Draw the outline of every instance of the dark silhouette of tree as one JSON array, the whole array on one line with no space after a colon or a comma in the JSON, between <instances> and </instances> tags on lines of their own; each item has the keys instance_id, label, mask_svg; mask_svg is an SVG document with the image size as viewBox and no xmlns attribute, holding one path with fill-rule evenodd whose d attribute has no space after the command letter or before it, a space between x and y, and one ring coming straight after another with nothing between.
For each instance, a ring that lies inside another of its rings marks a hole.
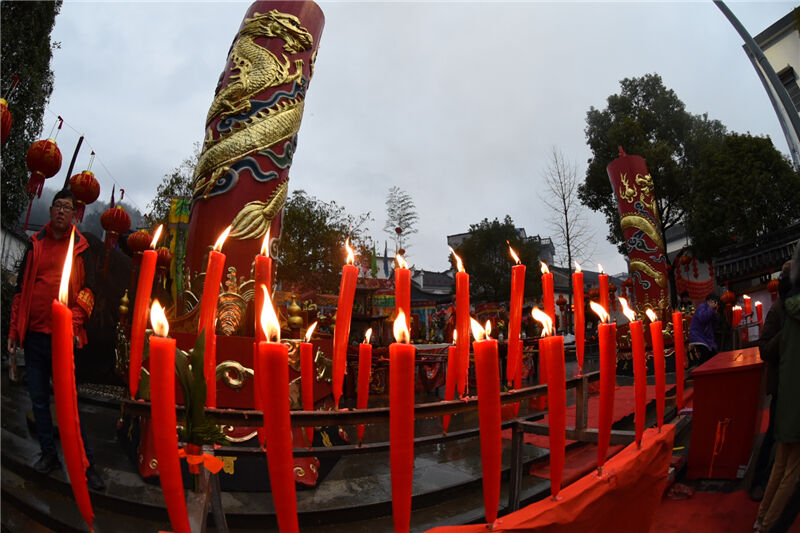
<instances>
[{"instance_id":1,"label":"dark silhouette of tree","mask_svg":"<svg viewBox=\"0 0 800 533\"><path fill-rule=\"evenodd\" d=\"M354 216L333 201L323 202L301 190L292 192L284 207L283 221L276 279L281 282L283 289L300 293L311 290L331 294L338 290L343 265L345 261L345 241L349 236L352 248L356 249L357 261L371 253L371 240L365 234L365 224L370 218L369 212Z\"/></svg>"},{"instance_id":2,"label":"dark silhouette of tree","mask_svg":"<svg viewBox=\"0 0 800 533\"><path fill-rule=\"evenodd\" d=\"M497 219L490 221L485 218L480 223L470 225L470 234L455 251L461 258L470 277L470 302L503 302L509 299L511 280L511 267L515 264L509 252L509 243L526 267L525 294L529 296L541 296L541 281L538 246L530 239L522 239L510 216L506 215L502 222ZM455 269L455 262L451 253L450 261Z\"/></svg>"},{"instance_id":3,"label":"dark silhouette of tree","mask_svg":"<svg viewBox=\"0 0 800 533\"><path fill-rule=\"evenodd\" d=\"M22 212L27 208L28 198L25 188L29 175L26 163L27 150L34 141L41 139L44 120L44 111L53 89L54 76L50 66L52 50L60 47L60 43L50 41L50 36L62 2L58 1L22 2L3 1L0 5L0 55L2 62L0 73L0 92L8 101L8 107L13 117L13 124L8 138L2 149L2 169L0 173L2 180L2 207L0 216L5 225L13 227ZM19 84L11 95L6 95L12 85L12 75L19 76Z\"/></svg>"}]
</instances>

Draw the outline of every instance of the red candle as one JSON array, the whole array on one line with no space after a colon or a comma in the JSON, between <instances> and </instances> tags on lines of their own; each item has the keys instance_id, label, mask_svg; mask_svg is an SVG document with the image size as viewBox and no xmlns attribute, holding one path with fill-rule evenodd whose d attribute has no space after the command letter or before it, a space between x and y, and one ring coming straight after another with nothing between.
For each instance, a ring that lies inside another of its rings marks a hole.
<instances>
[{"instance_id":1,"label":"red candle","mask_svg":"<svg viewBox=\"0 0 800 533\"><path fill-rule=\"evenodd\" d=\"M684 366L685 364L685 349L683 327L683 316L681 311L674 311L672 317L673 323L675 354L676 390L676 406L679 412L683 407L684 386L685 374Z\"/></svg>"},{"instance_id":2,"label":"red candle","mask_svg":"<svg viewBox=\"0 0 800 533\"><path fill-rule=\"evenodd\" d=\"M278 529L282 532L294 533L299 531L293 461L289 397L288 347L280 343L280 325L265 286L257 288L264 293L264 305L261 312L261 324L267 341L258 342L258 354L262 371L257 385L261 387L264 410L270 416L264 416L264 430L266 439L266 452L272 496L277 517Z\"/></svg>"},{"instance_id":3,"label":"red candle","mask_svg":"<svg viewBox=\"0 0 800 533\"><path fill-rule=\"evenodd\" d=\"M744 309L744 316L748 318L752 311L751 301L751 297L747 294L743 295Z\"/></svg>"},{"instance_id":4,"label":"red candle","mask_svg":"<svg viewBox=\"0 0 800 533\"><path fill-rule=\"evenodd\" d=\"M73 337L72 312L68 306L69 294L69 282L73 258L74 242L74 227L73 227L62 273L58 299L52 301L52 346L53 384L60 438L65 461L73 493L81 515L91 531L94 515L87 487L85 471L88 464L81 434L78 410L73 347Z\"/></svg>"},{"instance_id":5,"label":"red candle","mask_svg":"<svg viewBox=\"0 0 800 533\"><path fill-rule=\"evenodd\" d=\"M759 325L762 325L763 321L763 313L762 304L760 301L756 301L754 305L757 317L757 321Z\"/></svg>"},{"instance_id":6,"label":"red candle","mask_svg":"<svg viewBox=\"0 0 800 533\"><path fill-rule=\"evenodd\" d=\"M373 328L369 328L365 334L365 341L359 345L359 359L358 376L357 399L357 409L364 409L368 408L369 389L372 361L372 345L369 343ZM365 427L362 423L357 426L358 440L360 444L363 440Z\"/></svg>"},{"instance_id":7,"label":"red candle","mask_svg":"<svg viewBox=\"0 0 800 533\"><path fill-rule=\"evenodd\" d=\"M397 312L403 311L406 321L407 328L410 332L411 327L410 322L411 317L410 280L411 278L407 263L400 254L396 254L397 267L394 271L395 281L395 300Z\"/></svg>"},{"instance_id":8,"label":"red candle","mask_svg":"<svg viewBox=\"0 0 800 533\"><path fill-rule=\"evenodd\" d=\"M603 266L598 264L599 272L598 280L599 286L599 293L600 305L609 313L609 294L608 275L604 273Z\"/></svg>"},{"instance_id":9,"label":"red candle","mask_svg":"<svg viewBox=\"0 0 800 533\"><path fill-rule=\"evenodd\" d=\"M591 309L602 319L598 327L600 355L600 393L598 431L598 474L602 474L602 468L605 462L610 439L611 426L613 421L613 412L616 369L616 323L607 323L610 318L606 310L594 302L590 302Z\"/></svg>"},{"instance_id":10,"label":"red candle","mask_svg":"<svg viewBox=\"0 0 800 533\"><path fill-rule=\"evenodd\" d=\"M479 415L484 507L487 521L490 525L496 520L500 494L502 444L501 431L500 384L497 341L489 337L490 323L487 321L485 330L476 320L471 319L471 327L474 338L473 347L475 362Z\"/></svg>"},{"instance_id":11,"label":"red candle","mask_svg":"<svg viewBox=\"0 0 800 533\"><path fill-rule=\"evenodd\" d=\"M732 318L734 327L738 326L742 320L742 310L741 306L735 305L732 308Z\"/></svg>"},{"instance_id":12,"label":"red candle","mask_svg":"<svg viewBox=\"0 0 800 533\"><path fill-rule=\"evenodd\" d=\"M346 371L347 359L347 350L354 297L358 275L358 268L354 264L354 254L349 245L349 238L345 245L347 252L347 261L343 268L337 310L334 338L333 379L334 406L338 409L340 400L343 390L344 375Z\"/></svg>"},{"instance_id":13,"label":"red candle","mask_svg":"<svg viewBox=\"0 0 800 533\"><path fill-rule=\"evenodd\" d=\"M549 377L548 384L548 417L550 450L551 488L552 499L556 499L560 490L562 481L565 457L566 425L566 390L564 348L563 336L552 335L553 331L553 326L546 314L535 308L532 312L534 318L542 323L543 331L543 337L540 341L540 356L548 360Z\"/></svg>"},{"instance_id":14,"label":"red candle","mask_svg":"<svg viewBox=\"0 0 800 533\"><path fill-rule=\"evenodd\" d=\"M634 383L635 401L635 441L640 448L645 425L646 409L647 378L646 359L643 326L641 320L635 320L635 312L631 310L625 298L619 298L623 308L623 312L629 320L630 333L633 356Z\"/></svg>"},{"instance_id":15,"label":"red candle","mask_svg":"<svg viewBox=\"0 0 800 533\"><path fill-rule=\"evenodd\" d=\"M585 340L585 320L584 297L583 274L579 265L576 261L576 271L572 274L573 286L573 302L575 345L579 374L582 370L584 358Z\"/></svg>"},{"instance_id":16,"label":"red candle","mask_svg":"<svg viewBox=\"0 0 800 533\"><path fill-rule=\"evenodd\" d=\"M313 357L313 345L310 341L318 322L314 322L308 329L305 336L305 342L300 343L301 375L301 390L303 411L314 411L314 385L316 380ZM306 436L310 448L313 442L314 426L305 427Z\"/></svg>"},{"instance_id":17,"label":"red candle","mask_svg":"<svg viewBox=\"0 0 800 533\"><path fill-rule=\"evenodd\" d=\"M547 313L554 325L555 323L555 313L554 286L553 275L550 271L546 263L540 261L542 276L542 288L544 308L545 313Z\"/></svg>"},{"instance_id":18,"label":"red candle","mask_svg":"<svg viewBox=\"0 0 800 533\"><path fill-rule=\"evenodd\" d=\"M401 311L394 323L394 334L396 341L389 346L390 368L390 381L389 385L390 405L390 462L394 532L408 532L410 528L412 490L414 459L414 421L415 347L409 344L409 332L405 329L406 320Z\"/></svg>"},{"instance_id":19,"label":"red candle","mask_svg":"<svg viewBox=\"0 0 800 533\"><path fill-rule=\"evenodd\" d=\"M447 401L453 400L455 395L456 381L456 370L458 367L458 360L456 343L457 337L457 331L453 330L453 345L448 347L447 369L446 373L445 394L444 399ZM447 433L451 417L450 413L443 416L443 433Z\"/></svg>"},{"instance_id":20,"label":"red candle","mask_svg":"<svg viewBox=\"0 0 800 533\"><path fill-rule=\"evenodd\" d=\"M458 367L456 388L462 397L466 396L468 387L469 361L469 340L470 318L469 313L470 307L469 280L469 276L465 271L463 264L459 256L450 248L451 252L456 260L458 271L455 276L456 286L456 329L457 333L456 344L458 356Z\"/></svg>"},{"instance_id":21,"label":"red candle","mask_svg":"<svg viewBox=\"0 0 800 533\"><path fill-rule=\"evenodd\" d=\"M187 511L178 452L178 442L176 428L175 397L175 357L176 341L168 337L169 326L163 309L156 299L151 309L151 321L154 333L150 338L150 385L151 409L156 455L158 463L159 479L171 524L176 533L190 533Z\"/></svg>"},{"instance_id":22,"label":"red candle","mask_svg":"<svg viewBox=\"0 0 800 533\"><path fill-rule=\"evenodd\" d=\"M136 398L141 370L142 356L144 341L144 333L146 326L147 312L150 305L150 298L155 271L157 258L156 246L164 226L159 225L151 242L150 249L143 252L142 259L139 270L133 318L131 326L130 354L129 359L129 389L132 399Z\"/></svg>"},{"instance_id":23,"label":"red candle","mask_svg":"<svg viewBox=\"0 0 800 533\"><path fill-rule=\"evenodd\" d=\"M665 362L664 347L662 325L660 320L656 320L657 316L652 309L647 309L646 313L651 321L650 326L651 341L653 349L656 398L657 416L657 426L660 431L663 424L664 411L665 407Z\"/></svg>"},{"instance_id":24,"label":"red candle","mask_svg":"<svg viewBox=\"0 0 800 533\"><path fill-rule=\"evenodd\" d=\"M231 229L231 225L222 232L209 254L206 271L198 325L198 335L202 333L205 338L204 363L204 374L207 388L206 407L216 408L216 375L215 330L217 314L217 306L219 295L219 289L222 278L226 257L220 250Z\"/></svg>"},{"instance_id":25,"label":"red candle","mask_svg":"<svg viewBox=\"0 0 800 533\"><path fill-rule=\"evenodd\" d=\"M520 263L519 258L509 244L509 250L516 263L511 270L511 290L509 310L507 369L506 379L509 385L516 387L516 377L518 373L521 377L522 356L521 343L518 342L520 335L522 311L523 306L526 266Z\"/></svg>"},{"instance_id":26,"label":"red candle","mask_svg":"<svg viewBox=\"0 0 800 533\"><path fill-rule=\"evenodd\" d=\"M270 230L268 230L264 238L259 255L255 257L254 278L256 288L263 285L267 288L267 291L271 293L272 283L272 260L269 253ZM259 324L260 319L258 311L263 308L263 296L261 291L255 290L255 334L257 343L265 340L263 331ZM258 401L258 397L256 397L256 403ZM259 408L258 403L255 406Z\"/></svg>"}]
</instances>

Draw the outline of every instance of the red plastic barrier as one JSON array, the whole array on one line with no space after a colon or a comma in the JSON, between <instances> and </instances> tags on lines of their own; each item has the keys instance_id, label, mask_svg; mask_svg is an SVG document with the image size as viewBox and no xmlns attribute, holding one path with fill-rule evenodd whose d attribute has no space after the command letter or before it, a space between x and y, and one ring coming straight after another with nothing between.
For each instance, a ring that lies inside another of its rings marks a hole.
<instances>
[{"instance_id":1,"label":"red plastic barrier","mask_svg":"<svg viewBox=\"0 0 800 533\"><path fill-rule=\"evenodd\" d=\"M649 429L644 433L641 450L637 450L635 444L631 444L606 462L602 478L593 472L561 490L557 501L547 498L496 520L492 532L520 531L540 533L570 533L578 531L582 533L638 533L650 530L666 486L668 468L671 457L675 430L674 425L664 425L660 434L656 429ZM428 533L484 533L488 530L485 524L462 526L450 526L431 529Z\"/></svg>"}]
</instances>

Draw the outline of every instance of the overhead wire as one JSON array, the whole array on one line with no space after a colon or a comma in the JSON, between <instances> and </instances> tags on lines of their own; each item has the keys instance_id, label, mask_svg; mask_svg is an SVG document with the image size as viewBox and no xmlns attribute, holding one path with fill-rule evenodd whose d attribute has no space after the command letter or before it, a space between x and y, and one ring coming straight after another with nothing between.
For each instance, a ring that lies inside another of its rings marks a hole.
<instances>
[{"instance_id":1,"label":"overhead wire","mask_svg":"<svg viewBox=\"0 0 800 533\"><path fill-rule=\"evenodd\" d=\"M97 150L86 137L86 135L77 129L60 115L59 115L46 106L45 109L55 117L59 117L63 120L63 124L73 131L76 135L85 137L83 142L95 153L95 161L98 162L105 172L108 177L115 183L118 189L123 189L127 188L117 180L104 162ZM131 205L135 208L144 216L145 212L132 198L131 194L123 200Z\"/></svg>"}]
</instances>

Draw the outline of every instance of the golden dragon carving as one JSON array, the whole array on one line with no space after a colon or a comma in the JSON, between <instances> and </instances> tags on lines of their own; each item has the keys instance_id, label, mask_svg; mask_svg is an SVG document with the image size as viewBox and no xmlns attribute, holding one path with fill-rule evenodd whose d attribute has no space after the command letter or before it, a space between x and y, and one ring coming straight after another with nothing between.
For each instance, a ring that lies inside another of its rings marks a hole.
<instances>
[{"instance_id":1,"label":"golden dragon carving","mask_svg":"<svg viewBox=\"0 0 800 533\"><path fill-rule=\"evenodd\" d=\"M203 151L195 169L193 185L194 196L208 197L216 182L230 170L232 164L249 155L292 138L300 128L304 105L301 94L279 103L268 109L255 109L251 116L246 116L251 110L251 99L269 88L288 84L302 79L303 60L298 59L293 62L283 53L282 60L269 50L256 42L256 38L277 38L283 41L283 50L290 55L309 50L313 47L313 38L296 16L272 10L263 14L258 13L246 20L231 49L228 61L234 65L234 73L226 86L218 91L210 107L207 119L208 127ZM266 202L249 202L237 216L232 237L242 240L262 236L272 220L280 211L285 201L288 186L284 181ZM244 117L229 128L220 132L216 140L211 124L216 117L222 118L244 113Z\"/></svg>"},{"instance_id":2,"label":"golden dragon carving","mask_svg":"<svg viewBox=\"0 0 800 533\"><path fill-rule=\"evenodd\" d=\"M295 72L291 72L291 62L284 53L282 62L271 51L255 42L255 38L279 38L284 41L283 50L290 54L295 54L313 48L313 39L310 33L300 25L299 19L293 15L272 10L264 14L256 13L252 18L246 19L230 51L229 59L235 66L236 74L232 75L228 84L216 94L208 113L206 124L209 124L217 115L226 116L250 111L250 99L269 88L290 83L302 76L303 60L295 60L294 64Z\"/></svg>"}]
</instances>

